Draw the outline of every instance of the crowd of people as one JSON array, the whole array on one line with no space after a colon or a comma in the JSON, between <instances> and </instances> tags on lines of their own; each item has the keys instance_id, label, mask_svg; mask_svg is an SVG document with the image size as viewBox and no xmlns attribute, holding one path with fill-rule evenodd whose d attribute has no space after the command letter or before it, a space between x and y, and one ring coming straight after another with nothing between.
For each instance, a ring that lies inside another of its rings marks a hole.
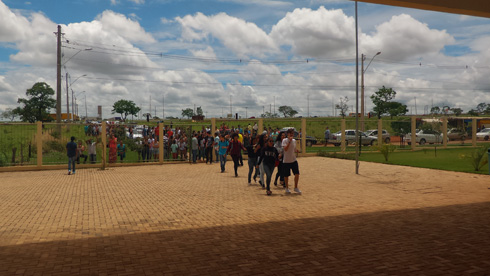
<instances>
[{"instance_id":1,"label":"crowd of people","mask_svg":"<svg viewBox=\"0 0 490 276\"><path fill-rule=\"evenodd\" d=\"M159 160L159 154L160 145L164 146L165 158L171 160L189 161L195 164L202 162L208 164L219 163L221 172L225 174L228 154L233 161L234 176L238 178L238 167L244 166L243 154L247 154L248 160L248 185L252 185L252 179L260 184L262 188L266 190L267 195L272 195L271 183L274 179L274 185L283 187L287 194L291 193L289 186L289 177L294 174L294 192L302 194L298 187L299 175L299 168L296 158L297 148L293 129L283 131L269 127L259 134L257 124L244 127L228 127L225 123L213 131L203 126L201 130L190 133L190 141L188 141L187 130L179 127L165 126L163 130L163 140L160 144L159 128L143 126L142 133L143 138L135 138L134 148L138 153L138 159L146 162ZM80 164L81 159L85 164L90 157L90 163L96 163L96 147L98 142L97 138L86 140L86 148L80 139L76 144L73 136L72 141L67 144L67 149L69 160L69 174L75 174L75 163ZM109 163L116 163L118 158L123 163L128 149L123 139L117 139L117 126L109 126L107 130L108 140L107 146L109 150ZM95 136L100 135L100 128L96 125L87 125L84 132L88 136ZM133 127L125 128L124 134L129 139L133 138ZM88 148L88 155L84 154ZM272 176L276 170L275 178ZM213 163L213 152L215 159Z\"/></svg>"}]
</instances>

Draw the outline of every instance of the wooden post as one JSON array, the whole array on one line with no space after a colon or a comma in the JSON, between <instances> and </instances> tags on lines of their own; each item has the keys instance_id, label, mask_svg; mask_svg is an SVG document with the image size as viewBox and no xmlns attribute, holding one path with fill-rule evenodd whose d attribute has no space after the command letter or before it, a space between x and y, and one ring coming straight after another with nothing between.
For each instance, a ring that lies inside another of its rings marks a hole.
<instances>
[{"instance_id":1,"label":"wooden post","mask_svg":"<svg viewBox=\"0 0 490 276\"><path fill-rule=\"evenodd\" d=\"M416 118L415 116L411 116L411 150L414 151L416 147Z\"/></svg>"},{"instance_id":2,"label":"wooden post","mask_svg":"<svg viewBox=\"0 0 490 276\"><path fill-rule=\"evenodd\" d=\"M476 118L472 118L472 146L475 147L477 146L476 140L477 126L477 120Z\"/></svg>"},{"instance_id":3,"label":"wooden post","mask_svg":"<svg viewBox=\"0 0 490 276\"><path fill-rule=\"evenodd\" d=\"M216 118L211 118L211 134L213 138L214 141L215 135L214 137L216 130ZM214 146L212 150L212 154L213 158L212 159L216 161L217 159L218 161L219 156L216 156L216 151L215 153Z\"/></svg>"},{"instance_id":4,"label":"wooden post","mask_svg":"<svg viewBox=\"0 0 490 276\"><path fill-rule=\"evenodd\" d=\"M38 121L37 124L36 144L37 148L37 166L38 168L42 167L43 163L42 148L43 143L42 135L42 122Z\"/></svg>"},{"instance_id":5,"label":"wooden post","mask_svg":"<svg viewBox=\"0 0 490 276\"><path fill-rule=\"evenodd\" d=\"M345 119L342 119L341 122L341 152L345 152L346 150L346 142L345 137L346 139L345 133L346 127L346 123Z\"/></svg>"},{"instance_id":6,"label":"wooden post","mask_svg":"<svg viewBox=\"0 0 490 276\"><path fill-rule=\"evenodd\" d=\"M102 146L102 161L101 163L102 169L106 169L105 168L107 164L107 133L106 122L104 121L102 121L101 129L100 136L101 134Z\"/></svg>"},{"instance_id":7,"label":"wooden post","mask_svg":"<svg viewBox=\"0 0 490 276\"><path fill-rule=\"evenodd\" d=\"M447 124L448 122L447 117L444 117L443 120L442 133L443 131L443 139L442 137L443 141L442 141L443 143L443 148L447 148Z\"/></svg>"},{"instance_id":8,"label":"wooden post","mask_svg":"<svg viewBox=\"0 0 490 276\"><path fill-rule=\"evenodd\" d=\"M163 128L163 122L161 122L158 124L159 132L159 163L162 164L163 164L164 160L164 149Z\"/></svg>"},{"instance_id":9,"label":"wooden post","mask_svg":"<svg viewBox=\"0 0 490 276\"><path fill-rule=\"evenodd\" d=\"M384 142L382 134L383 134L382 131L382 125L383 127L382 119L378 119L378 146L380 146L384 144Z\"/></svg>"},{"instance_id":10,"label":"wooden post","mask_svg":"<svg viewBox=\"0 0 490 276\"><path fill-rule=\"evenodd\" d=\"M302 118L301 121L302 134L301 137L301 152L304 154L306 154L306 137L307 133L306 126L306 118Z\"/></svg>"},{"instance_id":11,"label":"wooden post","mask_svg":"<svg viewBox=\"0 0 490 276\"><path fill-rule=\"evenodd\" d=\"M257 135L263 134L262 133L264 129L263 126L263 118L259 118L258 123L258 131Z\"/></svg>"}]
</instances>

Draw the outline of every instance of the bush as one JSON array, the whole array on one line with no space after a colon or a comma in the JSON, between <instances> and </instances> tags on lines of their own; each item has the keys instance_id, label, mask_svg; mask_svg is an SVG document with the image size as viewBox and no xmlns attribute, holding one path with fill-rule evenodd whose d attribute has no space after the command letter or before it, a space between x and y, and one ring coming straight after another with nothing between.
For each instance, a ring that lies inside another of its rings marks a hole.
<instances>
[{"instance_id":1,"label":"bush","mask_svg":"<svg viewBox=\"0 0 490 276\"><path fill-rule=\"evenodd\" d=\"M384 144L382 145L377 147L377 151L378 149L384 157L385 161L387 162L389 161L389 157L390 153L394 152L396 148L396 146L389 144Z\"/></svg>"},{"instance_id":2,"label":"bush","mask_svg":"<svg viewBox=\"0 0 490 276\"><path fill-rule=\"evenodd\" d=\"M43 146L43 153L49 153L50 151L63 152L65 151L66 147L61 142L55 141L46 141Z\"/></svg>"},{"instance_id":3,"label":"bush","mask_svg":"<svg viewBox=\"0 0 490 276\"><path fill-rule=\"evenodd\" d=\"M490 146L490 145L486 145L475 149L470 155L460 155L460 158L469 160L475 171L480 171L483 167L485 165L489 162L487 152Z\"/></svg>"}]
</instances>

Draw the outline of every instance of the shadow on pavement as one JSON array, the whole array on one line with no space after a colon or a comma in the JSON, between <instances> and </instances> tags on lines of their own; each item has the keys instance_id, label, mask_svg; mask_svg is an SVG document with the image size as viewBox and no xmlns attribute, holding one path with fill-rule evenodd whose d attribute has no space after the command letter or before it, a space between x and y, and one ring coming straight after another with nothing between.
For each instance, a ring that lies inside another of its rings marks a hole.
<instances>
[{"instance_id":1,"label":"shadow on pavement","mask_svg":"<svg viewBox=\"0 0 490 276\"><path fill-rule=\"evenodd\" d=\"M0 275L24 274L91 275L95 274L124 275L231 275L286 275L325 275L370 273L374 274L475 275L490 275L490 202L473 204L350 215L231 226L183 230L176 230L75 240L0 247Z\"/></svg>"}]
</instances>

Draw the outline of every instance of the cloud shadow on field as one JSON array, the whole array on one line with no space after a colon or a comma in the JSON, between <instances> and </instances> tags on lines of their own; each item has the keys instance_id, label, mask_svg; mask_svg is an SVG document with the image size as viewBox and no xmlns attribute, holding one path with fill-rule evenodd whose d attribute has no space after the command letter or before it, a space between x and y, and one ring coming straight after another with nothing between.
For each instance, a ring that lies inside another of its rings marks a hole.
<instances>
[{"instance_id":1,"label":"cloud shadow on field","mask_svg":"<svg viewBox=\"0 0 490 276\"><path fill-rule=\"evenodd\" d=\"M0 247L0 275L20 274L31 275L38 273L62 275L95 274L155 275L160 274L187 275L231 275L282 275L286 274L329 275L334 273L357 274L368 272L375 274L408 274L441 275L473 273L477 275L484 275L490 272L490 202L472 204L391 211L329 217L298 219L277 222L143 233L94 238L17 245Z\"/></svg>"}]
</instances>

